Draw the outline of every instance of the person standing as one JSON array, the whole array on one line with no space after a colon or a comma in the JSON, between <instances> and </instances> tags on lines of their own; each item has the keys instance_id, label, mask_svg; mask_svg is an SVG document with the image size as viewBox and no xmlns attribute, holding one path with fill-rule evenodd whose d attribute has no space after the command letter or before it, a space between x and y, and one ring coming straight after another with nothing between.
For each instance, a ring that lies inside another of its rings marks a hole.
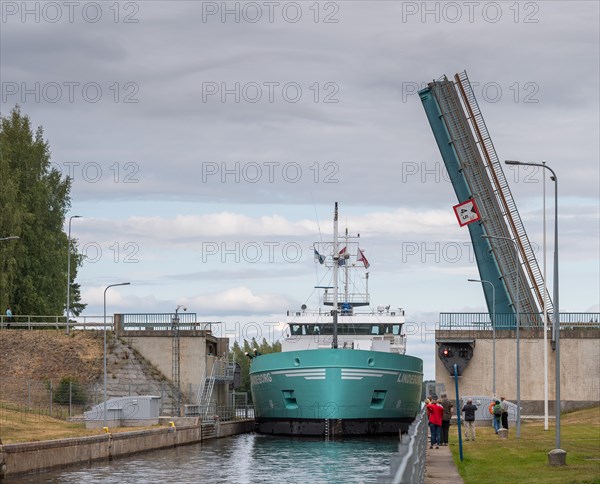
<instances>
[{"instance_id":1,"label":"person standing","mask_svg":"<svg viewBox=\"0 0 600 484\"><path fill-rule=\"evenodd\" d=\"M14 322L13 321L13 315L10 306L7 306L6 311L6 315L7 327L10 327L10 323Z\"/></svg>"},{"instance_id":2,"label":"person standing","mask_svg":"<svg viewBox=\"0 0 600 484\"><path fill-rule=\"evenodd\" d=\"M447 446L448 444L449 428L452 415L453 404L451 402L447 397L446 393L441 393L441 404L443 408L442 424L442 428L441 445Z\"/></svg>"},{"instance_id":3,"label":"person standing","mask_svg":"<svg viewBox=\"0 0 600 484\"><path fill-rule=\"evenodd\" d=\"M470 440L475 441L475 413L477 410L477 406L473 404L472 399L468 399L466 404L463 406L462 411L464 413L465 429L465 440L468 441Z\"/></svg>"},{"instance_id":4,"label":"person standing","mask_svg":"<svg viewBox=\"0 0 600 484\"><path fill-rule=\"evenodd\" d=\"M426 406L429 419L429 424L431 436L430 443L430 449L432 449L435 442L437 450L441 442L441 431L442 425L443 407L438 403L436 398L433 398L432 402Z\"/></svg>"},{"instance_id":5,"label":"person standing","mask_svg":"<svg viewBox=\"0 0 600 484\"><path fill-rule=\"evenodd\" d=\"M492 408L493 420L493 424L495 432L497 435L501 425L501 421L502 409L499 400L495 400L495 402Z\"/></svg>"},{"instance_id":6,"label":"person standing","mask_svg":"<svg viewBox=\"0 0 600 484\"><path fill-rule=\"evenodd\" d=\"M501 397L501 401L500 404L502 411L501 418L501 422L502 428L509 430L508 429L508 403L505 399L505 397Z\"/></svg>"}]
</instances>

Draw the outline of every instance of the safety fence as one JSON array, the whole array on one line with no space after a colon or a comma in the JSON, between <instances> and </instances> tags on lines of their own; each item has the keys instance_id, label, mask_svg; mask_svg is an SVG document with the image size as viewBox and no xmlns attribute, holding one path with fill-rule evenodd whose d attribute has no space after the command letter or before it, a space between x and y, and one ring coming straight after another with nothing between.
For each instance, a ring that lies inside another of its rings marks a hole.
<instances>
[{"instance_id":1,"label":"safety fence","mask_svg":"<svg viewBox=\"0 0 600 484\"><path fill-rule=\"evenodd\" d=\"M493 330L492 319L494 320L496 329L501 330L503 329L514 330L516 318L514 313L498 313L490 315L488 312L481 313L440 313L439 322L439 329L444 330L460 330L464 329ZM559 317L561 330L578 329L596 329L600 328L600 313L560 313ZM543 324L542 313L520 313L519 318L522 328L543 328ZM553 316L552 312L547 314L547 326L549 330L552 326Z\"/></svg>"},{"instance_id":2,"label":"safety fence","mask_svg":"<svg viewBox=\"0 0 600 484\"><path fill-rule=\"evenodd\" d=\"M0 379L0 422L8 420L10 413L13 419L15 414L20 421L33 421L49 417L65 420L81 418L86 411L105 401L103 381L82 382L70 377L37 380L29 378L10 377L2 375ZM226 404L219 404L212 402L201 408L196 401L198 385L189 384L181 387L181 402L185 416L208 416L212 420L229 421L227 420L254 418L253 406L248 404L248 394L240 392L231 392L223 396L226 400ZM113 381L108 377L106 399L131 396L159 396L159 415L173 415L176 410L171 406L177 391L169 381L147 381L142 383Z\"/></svg>"},{"instance_id":3,"label":"safety fence","mask_svg":"<svg viewBox=\"0 0 600 484\"><path fill-rule=\"evenodd\" d=\"M425 474L427 439L427 419L424 407L410 426L406 434L401 434L401 440L398 455L393 457L390 463L390 475L379 477L378 483L407 484L422 484L424 481Z\"/></svg>"},{"instance_id":4,"label":"safety fence","mask_svg":"<svg viewBox=\"0 0 600 484\"><path fill-rule=\"evenodd\" d=\"M0 420L3 412L6 420L9 411L16 412L21 420L25 421L36 418L49 417L65 420L81 415L95 405L104 401L104 387L103 382L82 382L68 377L51 379L37 380L26 378L7 377L3 375L0 379ZM173 387L170 382L164 381L140 383L117 383L109 381L107 385L107 395L108 399L118 396L132 396L151 395L160 397L160 414L170 410L173 393Z\"/></svg>"}]
</instances>

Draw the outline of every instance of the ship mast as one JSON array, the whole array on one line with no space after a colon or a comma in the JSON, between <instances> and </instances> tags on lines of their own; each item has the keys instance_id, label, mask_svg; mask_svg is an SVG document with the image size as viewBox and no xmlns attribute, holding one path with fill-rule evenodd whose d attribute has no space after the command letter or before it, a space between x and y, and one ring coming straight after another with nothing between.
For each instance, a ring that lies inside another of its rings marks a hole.
<instances>
[{"instance_id":1,"label":"ship mast","mask_svg":"<svg viewBox=\"0 0 600 484\"><path fill-rule=\"evenodd\" d=\"M335 201L334 220L334 234L333 261L334 259L333 268L333 283L334 281L333 308L332 312L333 318L333 336L332 347L337 350L338 346L337 322L338 318L338 275L339 259L338 234L338 203Z\"/></svg>"},{"instance_id":2,"label":"ship mast","mask_svg":"<svg viewBox=\"0 0 600 484\"><path fill-rule=\"evenodd\" d=\"M346 226L345 233L345 250L343 256L345 260L344 265L344 296L345 298L343 302L348 304L349 300L349 283L348 285L349 277L349 258L347 257L348 251L348 229Z\"/></svg>"}]
</instances>

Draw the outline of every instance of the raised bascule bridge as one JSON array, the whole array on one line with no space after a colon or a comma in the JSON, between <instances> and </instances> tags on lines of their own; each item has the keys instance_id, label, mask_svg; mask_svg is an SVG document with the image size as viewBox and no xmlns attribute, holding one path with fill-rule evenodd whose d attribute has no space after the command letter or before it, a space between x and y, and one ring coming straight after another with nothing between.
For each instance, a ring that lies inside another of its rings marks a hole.
<instances>
[{"instance_id":1,"label":"raised bascule bridge","mask_svg":"<svg viewBox=\"0 0 600 484\"><path fill-rule=\"evenodd\" d=\"M479 273L481 284L488 309L488 313L441 313L436 335L436 383L447 389L455 388L452 379L455 363L461 378L461 395L502 395L515 401L518 392L516 375L518 363L520 367L521 406L525 415L540 415L544 413L544 346L548 351L548 374L555 375L556 349L556 330L553 326L555 308L544 283L544 279L466 72L462 72L449 79L445 76L428 84L419 95L459 203L457 213L463 206L473 217L464 224L469 231ZM597 404L600 399L600 384L597 376L600 365L600 313L559 313L560 330L561 410L568 410ZM555 381L549 381L550 412L554 412Z\"/></svg>"}]
</instances>

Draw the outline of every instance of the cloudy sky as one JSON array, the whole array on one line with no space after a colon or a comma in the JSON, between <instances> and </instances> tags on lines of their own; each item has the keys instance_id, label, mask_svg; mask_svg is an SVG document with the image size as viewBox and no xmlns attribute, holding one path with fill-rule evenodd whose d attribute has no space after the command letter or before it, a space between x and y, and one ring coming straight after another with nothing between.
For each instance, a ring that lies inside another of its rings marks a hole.
<instances>
[{"instance_id":1,"label":"cloudy sky","mask_svg":"<svg viewBox=\"0 0 600 484\"><path fill-rule=\"evenodd\" d=\"M561 311L599 311L599 3L591 1L481 2L320 1L262 2L139 1L135 2L1 2L0 35L1 114L6 115L18 103L35 125L43 125L55 166L73 179L72 200L72 234L87 259L79 274L87 315L102 314L102 293L107 284L130 281L132 286L108 291L109 312L170 312L183 303L201 319L225 321L223 333L233 333L249 322L280 322L287 309L315 303L313 287L321 279L313 261L312 242L330 238L333 203L339 201L342 225L361 234L361 247L371 263L369 283L374 303L406 308L407 320L422 323L409 340L408 351L426 359L426 377L433 377L433 339L431 334L439 312L485 311L480 286L466 281L478 275L466 228L459 228L452 210L456 198L416 91L434 79L467 70L500 160L546 161L559 175ZM542 173L536 169L504 169L529 236L542 264ZM552 272L552 185L548 183L548 274Z\"/></svg>"}]
</instances>

